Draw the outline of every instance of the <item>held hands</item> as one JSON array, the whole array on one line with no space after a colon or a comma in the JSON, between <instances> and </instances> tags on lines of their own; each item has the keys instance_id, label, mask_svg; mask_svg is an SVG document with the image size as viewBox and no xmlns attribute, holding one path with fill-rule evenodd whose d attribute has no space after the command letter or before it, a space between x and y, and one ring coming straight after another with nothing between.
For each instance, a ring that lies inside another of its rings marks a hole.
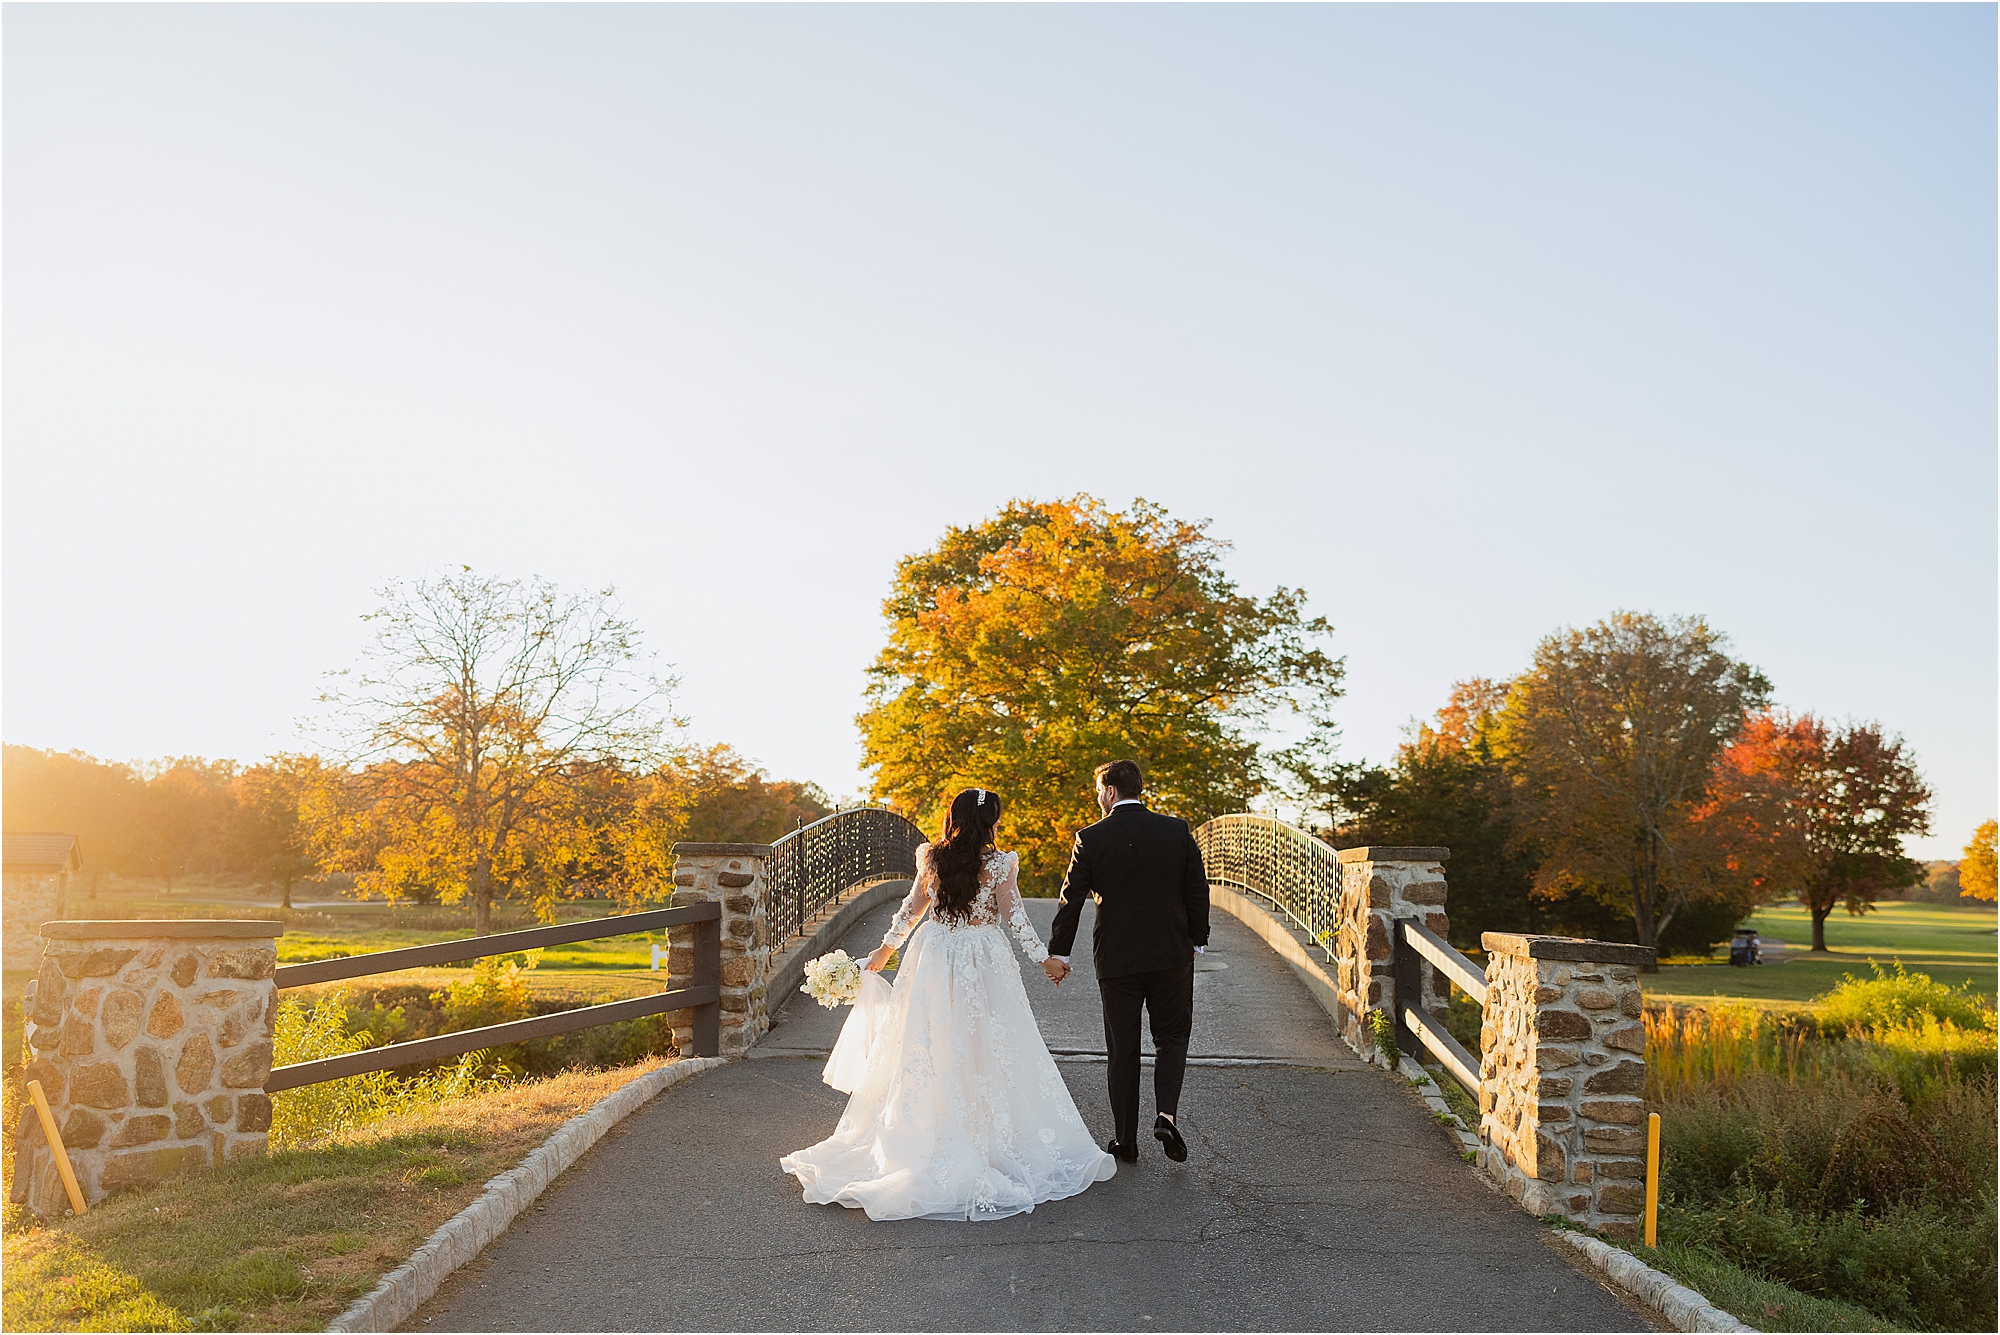
<instances>
[{"instance_id":1,"label":"held hands","mask_svg":"<svg viewBox=\"0 0 2000 1335\"><path fill-rule=\"evenodd\" d=\"M894 953L894 947L884 943L869 955L864 963L863 968L871 972L880 972Z\"/></svg>"},{"instance_id":2,"label":"held hands","mask_svg":"<svg viewBox=\"0 0 2000 1335\"><path fill-rule=\"evenodd\" d=\"M1053 957L1049 957L1043 961L1042 966L1044 973L1052 983L1059 986L1063 980L1071 971L1070 967L1067 963Z\"/></svg>"}]
</instances>

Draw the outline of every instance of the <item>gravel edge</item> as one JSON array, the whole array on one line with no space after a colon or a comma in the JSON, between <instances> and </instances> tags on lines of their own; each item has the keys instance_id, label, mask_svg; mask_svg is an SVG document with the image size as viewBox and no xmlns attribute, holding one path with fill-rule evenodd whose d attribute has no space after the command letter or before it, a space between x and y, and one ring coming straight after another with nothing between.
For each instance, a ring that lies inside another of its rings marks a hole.
<instances>
[{"instance_id":1,"label":"gravel edge","mask_svg":"<svg viewBox=\"0 0 2000 1335\"><path fill-rule=\"evenodd\" d=\"M1403 1055L1397 1072L1411 1083L1427 1108L1440 1123L1458 1139L1462 1154L1476 1155L1480 1147L1480 1141L1474 1129L1467 1126L1437 1092L1438 1082L1430 1072L1409 1056ZM1446 1074L1443 1079L1454 1078Z\"/></svg>"},{"instance_id":2,"label":"gravel edge","mask_svg":"<svg viewBox=\"0 0 2000 1335\"><path fill-rule=\"evenodd\" d=\"M518 1166L489 1180L480 1196L433 1232L406 1262L383 1276L376 1286L329 1323L329 1331L358 1332L390 1331L416 1311L454 1271L470 1262L558 1177L618 1123L668 1087L734 1059L719 1057L681 1059L642 1075L600 1100L594 1107L562 1124Z\"/></svg>"},{"instance_id":3,"label":"gravel edge","mask_svg":"<svg viewBox=\"0 0 2000 1335\"><path fill-rule=\"evenodd\" d=\"M1757 1330L1709 1302L1704 1296L1646 1264L1628 1252L1592 1236L1568 1230L1556 1230L1553 1237L1557 1243L1574 1251L1591 1269L1647 1307L1660 1313L1676 1330L1691 1332L1749 1332Z\"/></svg>"}]
</instances>

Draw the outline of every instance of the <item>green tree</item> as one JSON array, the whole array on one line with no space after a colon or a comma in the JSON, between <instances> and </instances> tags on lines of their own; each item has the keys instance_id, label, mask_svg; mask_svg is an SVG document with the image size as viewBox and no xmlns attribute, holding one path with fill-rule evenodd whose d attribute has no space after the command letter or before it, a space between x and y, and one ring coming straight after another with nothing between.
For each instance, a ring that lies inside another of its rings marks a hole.
<instances>
[{"instance_id":1,"label":"green tree","mask_svg":"<svg viewBox=\"0 0 2000 1335\"><path fill-rule=\"evenodd\" d=\"M885 610L890 637L870 671L866 710L857 718L876 795L933 829L951 795L968 785L993 789L1006 800L1009 836L1021 851L1024 890L1053 892L1075 830L1095 817L1090 771L1104 760L1130 756L1143 766L1154 805L1195 822L1242 808L1265 784L1255 733L1260 722L1287 705L1321 719L1339 691L1344 665L1318 645L1331 627L1305 615L1305 593L1281 587L1264 600L1242 594L1222 569L1225 544L1143 500L1122 512L1081 496L1054 502L1013 502L982 524L949 530L936 548L901 561Z\"/></svg>"},{"instance_id":2,"label":"green tree","mask_svg":"<svg viewBox=\"0 0 2000 1335\"><path fill-rule=\"evenodd\" d=\"M328 827L314 837L350 860L358 889L402 896L415 886L430 886L447 903L472 900L478 933L489 933L496 897L527 896L546 908L583 839L575 820L590 786L629 768L649 769L665 757L659 707L671 685L642 671L638 631L617 613L611 590L571 596L543 581L496 581L465 571L383 589L384 606L370 617L378 636L362 662L322 697L352 772L338 801L312 808Z\"/></svg>"},{"instance_id":3,"label":"green tree","mask_svg":"<svg viewBox=\"0 0 2000 1335\"><path fill-rule=\"evenodd\" d=\"M293 885L318 870L304 813L314 790L327 782L324 765L317 756L280 755L243 769L234 779L234 810L230 833L232 863L263 878L279 890L281 907L290 909Z\"/></svg>"},{"instance_id":4,"label":"green tree","mask_svg":"<svg viewBox=\"0 0 2000 1335\"><path fill-rule=\"evenodd\" d=\"M1698 617L1666 619L1622 612L1583 630L1563 630L1541 641L1530 668L1516 679L1494 731L1495 747L1519 783L1523 829L1540 848L1536 893L1556 898L1582 893L1629 911L1639 943L1658 948L1662 934L1685 907L1715 894L1727 870L1728 851L1698 828L1712 763L1741 726L1746 711L1763 707L1771 689L1762 672L1729 656L1727 640Z\"/></svg>"},{"instance_id":5,"label":"green tree","mask_svg":"<svg viewBox=\"0 0 2000 1335\"><path fill-rule=\"evenodd\" d=\"M1450 937L1463 948L1477 948L1483 931L1559 931L1554 914L1561 905L1531 897L1538 857L1533 841L1521 831L1512 780L1492 745L1495 720L1505 699L1507 683L1476 679L1455 684L1448 702L1429 722L1414 727L1389 767L1354 767L1326 786L1324 804L1340 817L1337 828L1327 832L1338 846L1387 845L1413 846L1440 845L1450 848Z\"/></svg>"},{"instance_id":6,"label":"green tree","mask_svg":"<svg viewBox=\"0 0 2000 1335\"><path fill-rule=\"evenodd\" d=\"M2000 822L1988 820L1976 828L1971 842L1964 848L1964 856L1959 869L1962 896L1990 902L1996 899L1996 830L2000 830Z\"/></svg>"}]
</instances>

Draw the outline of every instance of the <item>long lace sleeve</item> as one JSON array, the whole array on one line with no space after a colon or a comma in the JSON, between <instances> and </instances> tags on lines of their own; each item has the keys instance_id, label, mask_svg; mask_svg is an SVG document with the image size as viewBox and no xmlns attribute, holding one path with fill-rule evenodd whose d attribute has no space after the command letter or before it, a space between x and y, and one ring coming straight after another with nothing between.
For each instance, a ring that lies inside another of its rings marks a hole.
<instances>
[{"instance_id":1,"label":"long lace sleeve","mask_svg":"<svg viewBox=\"0 0 2000 1335\"><path fill-rule=\"evenodd\" d=\"M1039 964L1048 959L1048 952L1026 914L1018 888L1018 855L1010 853L1007 857L1007 864L994 886L996 906L1031 962Z\"/></svg>"},{"instance_id":2,"label":"long lace sleeve","mask_svg":"<svg viewBox=\"0 0 2000 1335\"><path fill-rule=\"evenodd\" d=\"M931 903L936 874L931 865L928 846L917 851L917 874L913 881L912 888L893 918L890 929L881 943L899 951Z\"/></svg>"}]
</instances>

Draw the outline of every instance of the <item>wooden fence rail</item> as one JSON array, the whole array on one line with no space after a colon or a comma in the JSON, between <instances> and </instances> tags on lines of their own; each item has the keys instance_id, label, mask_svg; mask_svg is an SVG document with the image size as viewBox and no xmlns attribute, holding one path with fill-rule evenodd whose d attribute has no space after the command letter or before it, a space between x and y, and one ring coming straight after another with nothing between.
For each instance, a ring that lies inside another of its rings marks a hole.
<instances>
[{"instance_id":1,"label":"wooden fence rail","mask_svg":"<svg viewBox=\"0 0 2000 1335\"><path fill-rule=\"evenodd\" d=\"M720 1006L720 904L712 902L682 907L280 967L274 977L278 988L290 988L677 926L694 926L694 958L691 985L676 991L587 1007L275 1068L263 1087L267 1094L363 1073L437 1061L468 1052L678 1010L694 1011L694 1056L716 1056L719 1050Z\"/></svg>"},{"instance_id":2,"label":"wooden fence rail","mask_svg":"<svg viewBox=\"0 0 2000 1335\"><path fill-rule=\"evenodd\" d=\"M1413 916L1395 919L1395 983L1397 1040L1400 1047L1414 1055L1417 1043L1428 1049L1457 1081L1477 1100L1480 1092L1480 1061L1469 1053L1422 1004L1420 963L1430 962L1483 1008L1486 1001L1486 972Z\"/></svg>"}]
</instances>

